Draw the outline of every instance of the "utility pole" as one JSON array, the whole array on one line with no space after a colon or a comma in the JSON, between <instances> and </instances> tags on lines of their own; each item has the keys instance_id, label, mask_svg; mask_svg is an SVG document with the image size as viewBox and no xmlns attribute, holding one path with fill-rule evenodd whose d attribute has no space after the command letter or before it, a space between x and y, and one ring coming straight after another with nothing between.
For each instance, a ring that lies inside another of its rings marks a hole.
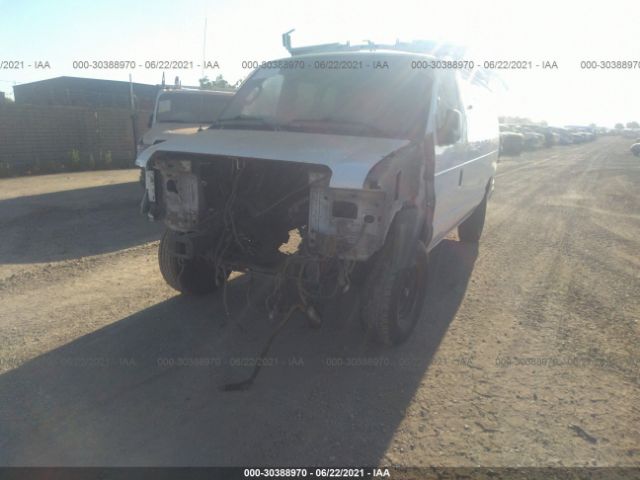
<instances>
[{"instance_id":1,"label":"utility pole","mask_svg":"<svg viewBox=\"0 0 640 480\"><path fill-rule=\"evenodd\" d=\"M132 124L133 148L133 158L135 162L137 155L137 145L138 141L137 122L137 114L135 108L135 103L133 89L132 76L133 75L129 74L129 91L130 109L130 113Z\"/></svg>"},{"instance_id":2,"label":"utility pole","mask_svg":"<svg viewBox=\"0 0 640 480\"><path fill-rule=\"evenodd\" d=\"M206 46L207 26L207 17L205 16L204 26L203 41L203 59L202 65L201 78L204 78L205 74L206 51Z\"/></svg>"}]
</instances>

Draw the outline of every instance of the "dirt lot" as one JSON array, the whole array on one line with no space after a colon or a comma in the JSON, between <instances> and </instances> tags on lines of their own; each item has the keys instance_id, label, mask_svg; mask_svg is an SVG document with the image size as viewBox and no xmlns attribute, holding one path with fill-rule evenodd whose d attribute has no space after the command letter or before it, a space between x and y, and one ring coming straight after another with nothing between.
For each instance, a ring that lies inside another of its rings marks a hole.
<instances>
[{"instance_id":1,"label":"dirt lot","mask_svg":"<svg viewBox=\"0 0 640 480\"><path fill-rule=\"evenodd\" d=\"M535 465L640 465L640 189L640 161L628 153L628 141L603 137L593 143L534 152L501 162L480 248L448 239L433 252L431 278L422 319L413 336L400 348L385 351L366 344L346 298L319 331L308 328L305 318L293 319L274 343L269 362L249 391L220 392L222 383L243 379L275 323L246 302L249 277L239 276L228 285L229 320L220 293L196 299L176 295L160 278L155 254L161 228L138 215L139 190L136 171L82 173L0 180L0 465L342 465L367 464L496 466ZM257 279L250 295L256 303L266 282Z\"/></svg>"}]
</instances>

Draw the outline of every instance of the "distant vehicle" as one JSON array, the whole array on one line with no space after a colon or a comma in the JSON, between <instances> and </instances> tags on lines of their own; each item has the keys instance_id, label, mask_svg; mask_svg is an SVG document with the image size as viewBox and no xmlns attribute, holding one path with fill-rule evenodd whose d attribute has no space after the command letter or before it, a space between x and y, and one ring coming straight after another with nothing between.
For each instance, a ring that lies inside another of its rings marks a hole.
<instances>
[{"instance_id":1,"label":"distant vehicle","mask_svg":"<svg viewBox=\"0 0 640 480\"><path fill-rule=\"evenodd\" d=\"M556 145L569 145L574 143L572 136L570 131L564 128L560 127L549 127L550 129L556 137Z\"/></svg>"},{"instance_id":2,"label":"distant vehicle","mask_svg":"<svg viewBox=\"0 0 640 480\"><path fill-rule=\"evenodd\" d=\"M546 143L545 135L541 134L537 130L540 126L536 125L520 124L501 124L500 127L501 132L510 132L522 135L522 145L523 149L531 150L543 147ZM517 142L514 136L509 142Z\"/></svg>"},{"instance_id":3,"label":"distant vehicle","mask_svg":"<svg viewBox=\"0 0 640 480\"><path fill-rule=\"evenodd\" d=\"M575 143L582 143L595 140L596 138L596 129L594 128L583 126L565 126L570 132Z\"/></svg>"},{"instance_id":4,"label":"distant vehicle","mask_svg":"<svg viewBox=\"0 0 640 480\"><path fill-rule=\"evenodd\" d=\"M138 153L152 145L166 140L166 132L186 131L194 128L207 127L215 121L233 97L234 92L186 88L168 88L160 91L157 96L154 110L149 119L149 129L142 137L139 143Z\"/></svg>"},{"instance_id":5,"label":"distant vehicle","mask_svg":"<svg viewBox=\"0 0 640 480\"><path fill-rule=\"evenodd\" d=\"M570 130L569 134L574 144L577 144L584 143L590 140L590 138L588 134L582 131L576 130Z\"/></svg>"},{"instance_id":6,"label":"distant vehicle","mask_svg":"<svg viewBox=\"0 0 640 480\"><path fill-rule=\"evenodd\" d=\"M550 127L539 125L527 125L527 128L531 130L544 136L544 146L549 147L554 146L557 142L557 136Z\"/></svg>"},{"instance_id":7,"label":"distant vehicle","mask_svg":"<svg viewBox=\"0 0 640 480\"><path fill-rule=\"evenodd\" d=\"M520 155L524 147L524 138L522 134L512 131L500 131L500 155Z\"/></svg>"},{"instance_id":8,"label":"distant vehicle","mask_svg":"<svg viewBox=\"0 0 640 480\"><path fill-rule=\"evenodd\" d=\"M640 129L625 128L622 132L622 136L626 138L637 138L640 133Z\"/></svg>"},{"instance_id":9,"label":"distant vehicle","mask_svg":"<svg viewBox=\"0 0 640 480\"><path fill-rule=\"evenodd\" d=\"M189 135L207 127L215 121L233 97L234 92L206 90L193 88L172 87L162 89L157 96L154 110L149 119L149 129L140 139L137 148L138 155L151 146L165 141L173 135ZM140 182L144 185L144 171L141 170ZM140 166L136 160L136 165Z\"/></svg>"},{"instance_id":10,"label":"distant vehicle","mask_svg":"<svg viewBox=\"0 0 640 480\"><path fill-rule=\"evenodd\" d=\"M536 149L545 146L545 136L541 134L531 130L527 128L521 128L520 132L523 136L523 144L525 149Z\"/></svg>"},{"instance_id":11,"label":"distant vehicle","mask_svg":"<svg viewBox=\"0 0 640 480\"><path fill-rule=\"evenodd\" d=\"M312 66L307 68L259 68L250 74L218 120L206 130L191 136L177 136L146 149L138 160L148 169L144 212L167 226L159 247L159 268L166 282L179 292L201 294L219 289L233 269L274 274L295 299L294 305L315 322L327 301L354 286L362 290L361 318L370 338L384 344L398 344L408 337L419 318L424 297L428 253L456 228L461 241L477 244L482 233L488 200L493 189L499 143L498 120L484 70L465 76L459 71L416 68L438 58L398 44L388 46L335 44L293 49L285 43L293 57L273 61L273 65L299 63ZM291 230L297 230L302 240L296 253L284 254L279 248L288 242ZM354 65L362 68L325 69L325 65Z\"/></svg>"},{"instance_id":12,"label":"distant vehicle","mask_svg":"<svg viewBox=\"0 0 640 480\"><path fill-rule=\"evenodd\" d=\"M573 131L569 133L572 143L577 144L584 143L585 139L581 133Z\"/></svg>"}]
</instances>

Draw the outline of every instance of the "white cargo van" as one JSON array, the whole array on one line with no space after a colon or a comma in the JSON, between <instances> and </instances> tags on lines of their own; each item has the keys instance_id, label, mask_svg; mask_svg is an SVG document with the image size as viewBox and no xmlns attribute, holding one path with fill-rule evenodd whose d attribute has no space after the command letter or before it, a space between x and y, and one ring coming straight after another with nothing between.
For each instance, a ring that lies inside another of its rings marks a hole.
<instances>
[{"instance_id":1,"label":"white cargo van","mask_svg":"<svg viewBox=\"0 0 640 480\"><path fill-rule=\"evenodd\" d=\"M321 315L323 303L354 286L361 290L361 317L370 335L383 344L398 344L408 337L419 317L424 298L428 253L455 228L463 242L478 242L483 229L487 202L492 191L499 148L498 120L485 73L438 68L437 58L401 44L356 46L335 44L289 50L293 56L269 62L248 77L215 124L193 136L175 137L145 150L138 159L148 170L145 212L154 220L163 220L167 228L159 248L160 269L167 283L181 292L201 294L218 289L233 269L276 274L281 289L270 296L274 309L286 299L314 318ZM295 230L301 239L295 254L281 251Z\"/></svg>"}]
</instances>

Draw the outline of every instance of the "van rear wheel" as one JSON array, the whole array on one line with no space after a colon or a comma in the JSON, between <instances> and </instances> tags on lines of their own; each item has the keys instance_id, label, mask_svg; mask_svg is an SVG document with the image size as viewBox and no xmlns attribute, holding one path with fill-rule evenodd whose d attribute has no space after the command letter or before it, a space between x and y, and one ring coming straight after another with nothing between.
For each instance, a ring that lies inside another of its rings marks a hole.
<instances>
[{"instance_id":1,"label":"van rear wheel","mask_svg":"<svg viewBox=\"0 0 640 480\"><path fill-rule=\"evenodd\" d=\"M210 293L217 289L214 269L202 259L197 256L191 259L187 259L176 256L173 252L176 239L180 234L168 229L167 229L161 239L158 252L159 267L162 275L167 284L176 290L185 294L202 295Z\"/></svg>"},{"instance_id":2,"label":"van rear wheel","mask_svg":"<svg viewBox=\"0 0 640 480\"><path fill-rule=\"evenodd\" d=\"M463 222L458 227L458 234L461 241L468 243L478 243L482 233L485 221L487 202L487 195L485 194L481 203L477 206L472 214Z\"/></svg>"}]
</instances>

